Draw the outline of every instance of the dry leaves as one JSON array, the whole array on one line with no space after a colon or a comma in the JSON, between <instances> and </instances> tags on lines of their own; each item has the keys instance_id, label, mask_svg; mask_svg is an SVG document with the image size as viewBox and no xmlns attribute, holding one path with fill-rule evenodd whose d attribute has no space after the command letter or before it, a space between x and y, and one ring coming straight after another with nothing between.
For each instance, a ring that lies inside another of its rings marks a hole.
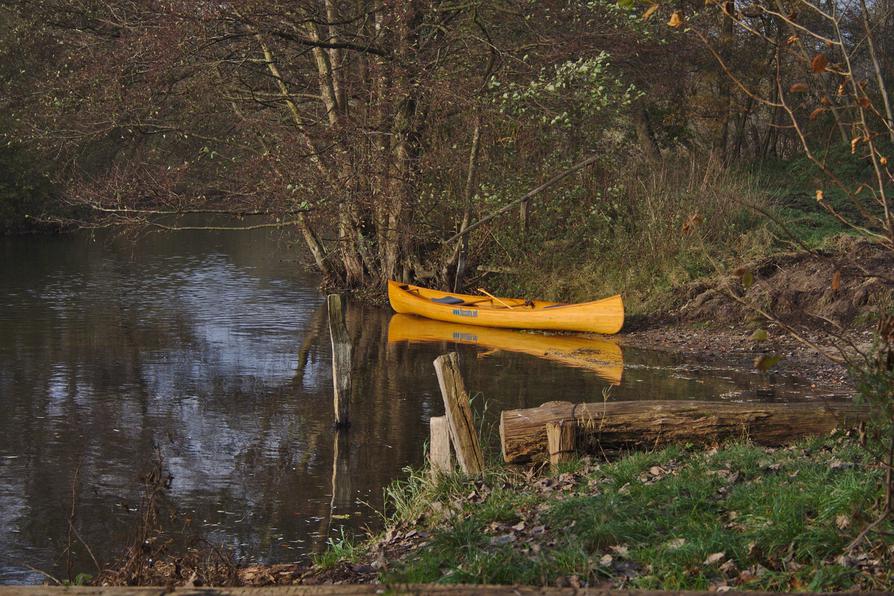
<instances>
[{"instance_id":1,"label":"dry leaves","mask_svg":"<svg viewBox=\"0 0 894 596\"><path fill-rule=\"evenodd\" d=\"M851 520L849 516L843 514L839 514L836 518L836 526L841 530L845 530L851 526Z\"/></svg>"},{"instance_id":2,"label":"dry leaves","mask_svg":"<svg viewBox=\"0 0 894 596\"><path fill-rule=\"evenodd\" d=\"M762 372L765 372L780 362L781 358L780 356L773 354L762 354L764 355L757 356L754 361L754 367Z\"/></svg>"},{"instance_id":3,"label":"dry leaves","mask_svg":"<svg viewBox=\"0 0 894 596\"><path fill-rule=\"evenodd\" d=\"M815 55L811 62L811 68L813 72L817 73L821 73L825 71L828 65L828 60L825 54L820 53L820 54Z\"/></svg>"},{"instance_id":4,"label":"dry leaves","mask_svg":"<svg viewBox=\"0 0 894 596\"><path fill-rule=\"evenodd\" d=\"M643 21L650 19L659 8L660 4L654 4L647 8L642 17Z\"/></svg>"},{"instance_id":5,"label":"dry leaves","mask_svg":"<svg viewBox=\"0 0 894 596\"><path fill-rule=\"evenodd\" d=\"M749 338L752 341L766 341L768 338L768 332L764 329L756 329Z\"/></svg>"},{"instance_id":6,"label":"dry leaves","mask_svg":"<svg viewBox=\"0 0 894 596\"><path fill-rule=\"evenodd\" d=\"M617 545L609 547L618 557L625 558L629 557L629 548L625 545Z\"/></svg>"}]
</instances>

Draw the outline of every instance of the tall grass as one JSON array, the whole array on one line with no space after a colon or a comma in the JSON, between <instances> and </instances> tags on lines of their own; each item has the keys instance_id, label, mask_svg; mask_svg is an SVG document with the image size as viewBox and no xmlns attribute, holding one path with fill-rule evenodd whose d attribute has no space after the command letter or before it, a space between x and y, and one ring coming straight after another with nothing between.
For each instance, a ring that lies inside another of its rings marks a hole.
<instances>
[{"instance_id":1,"label":"tall grass","mask_svg":"<svg viewBox=\"0 0 894 596\"><path fill-rule=\"evenodd\" d=\"M768 206L769 199L757 175L721 169L711 163L675 156L653 165L646 164L580 179L577 185L559 197L532 208L532 225L524 235L516 228L507 227L497 238L498 247L489 257L496 262L509 259L520 274L502 276L499 290L520 292L525 295L571 301L586 300L601 295L623 292L629 312L648 312L667 303L675 287L712 272L712 260L724 261L761 256L773 242L766 220L748 205Z\"/></svg>"}]
</instances>

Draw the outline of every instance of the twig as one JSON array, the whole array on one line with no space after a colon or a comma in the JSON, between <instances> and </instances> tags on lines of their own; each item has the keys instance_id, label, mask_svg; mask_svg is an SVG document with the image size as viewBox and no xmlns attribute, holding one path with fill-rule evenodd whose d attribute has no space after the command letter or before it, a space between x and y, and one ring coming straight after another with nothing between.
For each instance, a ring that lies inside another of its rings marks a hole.
<instances>
[{"instance_id":1,"label":"twig","mask_svg":"<svg viewBox=\"0 0 894 596\"><path fill-rule=\"evenodd\" d=\"M28 564L21 564L26 568L45 577L60 586L66 585L64 583L52 575L47 572L40 569L34 567Z\"/></svg>"},{"instance_id":2,"label":"twig","mask_svg":"<svg viewBox=\"0 0 894 596\"><path fill-rule=\"evenodd\" d=\"M71 506L68 518L68 530L66 548L66 572L69 583L73 583L72 570L72 536L74 532L74 523L77 507L77 491L80 469L80 465L78 465L75 470L73 479L71 485Z\"/></svg>"},{"instance_id":3,"label":"twig","mask_svg":"<svg viewBox=\"0 0 894 596\"><path fill-rule=\"evenodd\" d=\"M74 535L83 546L84 546L92 560L96 568L98 573L102 573L102 569L98 561L90 547L73 526L70 521L69 529L74 533Z\"/></svg>"},{"instance_id":4,"label":"twig","mask_svg":"<svg viewBox=\"0 0 894 596\"><path fill-rule=\"evenodd\" d=\"M449 244L458 238L468 234L475 229L485 223L506 212L515 206L533 197L579 170L597 161L600 156L594 155L576 164L520 197L465 228L442 242L442 244Z\"/></svg>"}]
</instances>

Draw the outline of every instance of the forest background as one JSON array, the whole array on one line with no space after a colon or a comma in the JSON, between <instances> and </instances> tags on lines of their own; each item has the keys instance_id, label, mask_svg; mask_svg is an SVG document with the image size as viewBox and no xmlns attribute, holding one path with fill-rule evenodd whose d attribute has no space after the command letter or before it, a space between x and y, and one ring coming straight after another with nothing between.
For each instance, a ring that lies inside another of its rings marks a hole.
<instances>
[{"instance_id":1,"label":"forest background","mask_svg":"<svg viewBox=\"0 0 894 596\"><path fill-rule=\"evenodd\" d=\"M890 103L883 90L894 80L894 5L888 0L834 4L776 1L749 4L698 0L665 5L624 1L259 1L8 0L0 4L0 139L0 217L7 232L46 226L106 227L124 224L188 230L196 224L186 214L205 214L213 227L282 227L297 230L325 284L379 293L389 277L441 287L464 287L486 276L489 289L573 301L621 291L632 313L659 310L679 286L712 272L718 264L733 266L794 245L815 249L840 232L887 237L883 218L875 230L848 223L865 215L852 195L890 147ZM457 233L585 159L588 165L529 200L457 238ZM845 85L832 39L842 39L858 86ZM871 105L881 124L871 139L857 120ZM823 17L823 9L837 14L840 38ZM846 182L845 191L828 182L830 173Z\"/></svg>"}]
</instances>

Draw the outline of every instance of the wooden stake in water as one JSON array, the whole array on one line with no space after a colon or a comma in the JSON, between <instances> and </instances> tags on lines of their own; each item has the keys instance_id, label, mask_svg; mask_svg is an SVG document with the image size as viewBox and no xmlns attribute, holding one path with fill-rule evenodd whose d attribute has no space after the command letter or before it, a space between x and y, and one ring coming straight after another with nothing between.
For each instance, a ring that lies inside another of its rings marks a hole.
<instances>
[{"instance_id":1,"label":"wooden stake in water","mask_svg":"<svg viewBox=\"0 0 894 596\"><path fill-rule=\"evenodd\" d=\"M465 389L458 365L458 355L454 352L435 358L434 363L444 403L452 443L461 469L468 475L480 475L484 467L484 463L478 435L474 425L469 397Z\"/></svg>"},{"instance_id":2,"label":"wooden stake in water","mask_svg":"<svg viewBox=\"0 0 894 596\"><path fill-rule=\"evenodd\" d=\"M327 299L329 327L332 349L332 362L335 418L336 427L343 428L349 426L349 409L351 394L351 388L352 348L345 322L344 307L340 294L329 294Z\"/></svg>"}]
</instances>

